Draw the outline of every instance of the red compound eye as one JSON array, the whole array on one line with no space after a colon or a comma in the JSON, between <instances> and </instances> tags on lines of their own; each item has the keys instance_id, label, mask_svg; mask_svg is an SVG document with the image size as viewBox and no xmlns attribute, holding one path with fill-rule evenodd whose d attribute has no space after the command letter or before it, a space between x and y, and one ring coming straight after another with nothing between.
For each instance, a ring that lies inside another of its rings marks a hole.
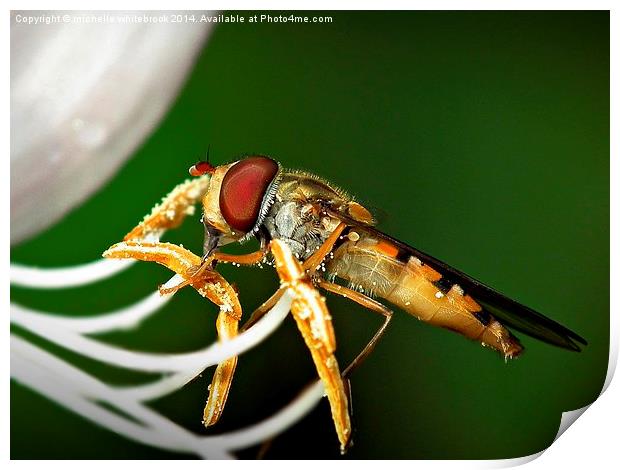
<instances>
[{"instance_id":1,"label":"red compound eye","mask_svg":"<svg viewBox=\"0 0 620 470\"><path fill-rule=\"evenodd\" d=\"M247 233L256 223L260 213L262 201L269 186L279 170L278 164L271 158L256 156L244 159L233 166L227 171L222 181L219 201L221 213L228 224L234 229Z\"/></svg>"}]
</instances>

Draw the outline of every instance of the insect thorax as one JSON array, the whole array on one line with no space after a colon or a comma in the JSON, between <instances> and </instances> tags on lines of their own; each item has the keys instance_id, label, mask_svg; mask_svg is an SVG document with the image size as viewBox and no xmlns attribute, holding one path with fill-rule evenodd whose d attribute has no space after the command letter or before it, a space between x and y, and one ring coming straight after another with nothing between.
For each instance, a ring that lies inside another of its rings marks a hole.
<instances>
[{"instance_id":1,"label":"insect thorax","mask_svg":"<svg viewBox=\"0 0 620 470\"><path fill-rule=\"evenodd\" d=\"M276 238L285 241L295 256L302 260L306 259L320 247L334 230L340 221L321 212L316 205L309 202L315 196L334 198L341 197L322 181L316 181L311 177L299 174L284 175L274 201L262 224L272 239Z\"/></svg>"},{"instance_id":2,"label":"insect thorax","mask_svg":"<svg viewBox=\"0 0 620 470\"><path fill-rule=\"evenodd\" d=\"M271 238L285 241L295 256L302 260L308 257L322 245L333 229L332 223L325 224L317 214L313 214L311 206L292 201L276 201L265 218L263 223Z\"/></svg>"}]
</instances>

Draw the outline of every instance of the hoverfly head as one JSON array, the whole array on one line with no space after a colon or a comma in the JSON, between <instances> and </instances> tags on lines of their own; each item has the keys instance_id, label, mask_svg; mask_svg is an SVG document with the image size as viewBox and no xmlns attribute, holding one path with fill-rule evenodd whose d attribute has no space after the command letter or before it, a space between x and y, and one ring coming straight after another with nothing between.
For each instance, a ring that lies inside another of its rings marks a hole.
<instances>
[{"instance_id":1,"label":"hoverfly head","mask_svg":"<svg viewBox=\"0 0 620 470\"><path fill-rule=\"evenodd\" d=\"M244 241L248 239L258 230L274 200L278 178L281 170L279 163L269 157L258 155L253 155L228 165L214 167L206 162L200 162L192 167L197 174L202 171L211 175L211 180L209 189L203 199L204 213L203 221L212 237L214 227L220 234L219 245L236 241Z\"/></svg>"}]
</instances>

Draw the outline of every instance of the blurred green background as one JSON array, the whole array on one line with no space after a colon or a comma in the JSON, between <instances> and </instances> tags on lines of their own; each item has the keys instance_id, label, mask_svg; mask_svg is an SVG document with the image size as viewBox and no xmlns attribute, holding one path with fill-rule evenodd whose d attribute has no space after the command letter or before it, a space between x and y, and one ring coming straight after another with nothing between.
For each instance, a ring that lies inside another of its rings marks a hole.
<instances>
[{"instance_id":1,"label":"blurred green background","mask_svg":"<svg viewBox=\"0 0 620 470\"><path fill-rule=\"evenodd\" d=\"M561 412L589 405L600 392L607 370L609 320L609 12L334 12L332 24L222 24L217 27L180 96L158 129L106 187L54 227L11 250L12 261L30 265L62 266L91 261L134 226L162 196L186 177L188 166L203 156L210 143L212 160L220 164L248 151L272 155L288 167L306 169L332 180L383 214L380 228L468 273L575 330L591 343L580 353L567 352L520 335L527 353L506 365L500 356L455 334L428 326L400 311L372 357L352 376L355 445L344 458L474 459L519 457L547 448L557 432ZM11 386L11 453L13 458L184 458L134 443L94 425L13 382ZM289 401L315 376L311 359L291 318L269 340L242 356L225 413L212 433L235 429L267 417ZM140 299L170 277L168 270L145 262L103 283L58 292L11 288L12 300L30 307L79 315L108 311ZM213 341L216 309L188 288L137 331L106 335L103 339L135 349L158 351L190 351ZM307 417L272 442L265 458L339 458L338 445L326 400ZM330 296L341 366L352 360L382 320L354 304ZM154 403L154 407L195 432L202 432L202 410L212 369L180 391ZM269 296L278 285L273 271L225 266L220 270L239 286L246 313ZM145 379L45 346L111 383L134 383ZM196 217L165 237L201 253L202 230ZM241 458L255 458L257 447L238 453Z\"/></svg>"}]
</instances>

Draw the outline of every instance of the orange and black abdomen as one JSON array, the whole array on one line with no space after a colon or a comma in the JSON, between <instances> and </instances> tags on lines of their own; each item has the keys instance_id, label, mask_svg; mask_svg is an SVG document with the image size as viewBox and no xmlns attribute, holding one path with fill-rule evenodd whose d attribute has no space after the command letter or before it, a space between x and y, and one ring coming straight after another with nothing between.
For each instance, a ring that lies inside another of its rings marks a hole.
<instances>
[{"instance_id":1,"label":"orange and black abdomen","mask_svg":"<svg viewBox=\"0 0 620 470\"><path fill-rule=\"evenodd\" d=\"M334 252L334 257L327 266L330 276L337 277L348 281L351 287L368 295L382 298L424 321L431 324L455 331L471 339L475 340L500 352L506 357L516 357L523 349L519 342L505 327L483 308L458 285L448 281L437 271L374 230L356 228L351 229L344 241Z\"/></svg>"}]
</instances>

